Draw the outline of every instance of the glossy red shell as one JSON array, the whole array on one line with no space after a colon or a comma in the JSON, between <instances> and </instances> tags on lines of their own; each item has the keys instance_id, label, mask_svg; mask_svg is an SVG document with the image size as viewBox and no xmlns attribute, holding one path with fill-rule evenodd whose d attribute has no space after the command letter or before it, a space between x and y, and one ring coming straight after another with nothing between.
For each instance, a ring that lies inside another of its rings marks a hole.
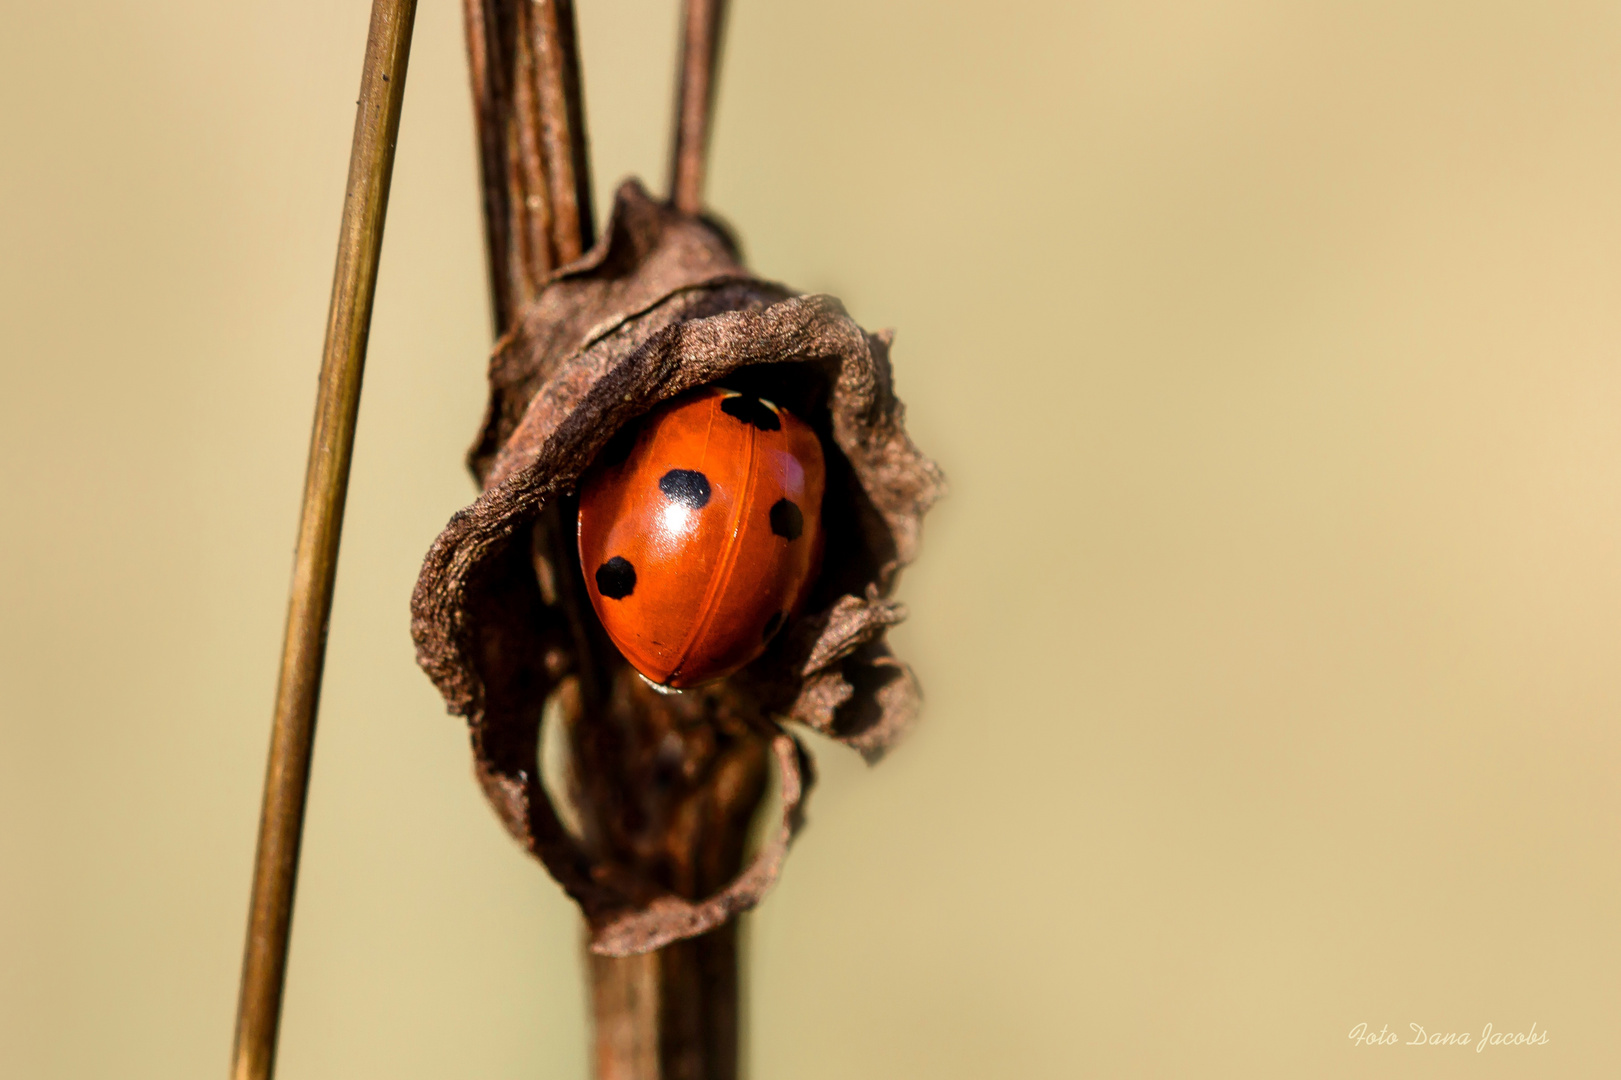
<instances>
[{"instance_id":1,"label":"glossy red shell","mask_svg":"<svg viewBox=\"0 0 1621 1080\"><path fill-rule=\"evenodd\" d=\"M804 600L818 569L822 544L821 506L825 482L823 454L816 433L796 416L764 399L711 386L668 403L616 436L585 478L580 491L578 538L581 565L592 604L612 640L631 664L652 682L678 689L728 675L758 657Z\"/></svg>"}]
</instances>

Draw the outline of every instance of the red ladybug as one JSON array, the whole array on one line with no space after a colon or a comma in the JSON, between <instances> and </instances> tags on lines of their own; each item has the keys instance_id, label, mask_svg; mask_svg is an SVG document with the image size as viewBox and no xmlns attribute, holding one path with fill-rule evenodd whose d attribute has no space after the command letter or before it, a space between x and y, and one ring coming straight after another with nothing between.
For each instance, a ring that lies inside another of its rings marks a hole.
<instances>
[{"instance_id":1,"label":"red ladybug","mask_svg":"<svg viewBox=\"0 0 1621 1080\"><path fill-rule=\"evenodd\" d=\"M591 602L609 635L630 663L654 685L687 688L730 674L756 658L803 601L818 570L822 544L821 505L826 478L819 438L805 423L769 400L710 386L664 405L613 438L581 485L577 544Z\"/></svg>"}]
</instances>

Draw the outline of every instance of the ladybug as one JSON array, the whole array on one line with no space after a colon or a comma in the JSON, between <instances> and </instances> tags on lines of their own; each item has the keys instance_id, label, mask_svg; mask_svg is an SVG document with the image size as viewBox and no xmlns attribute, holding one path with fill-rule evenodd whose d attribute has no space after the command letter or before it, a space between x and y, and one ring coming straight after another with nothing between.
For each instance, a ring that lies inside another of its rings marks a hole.
<instances>
[{"instance_id":1,"label":"ladybug","mask_svg":"<svg viewBox=\"0 0 1621 1080\"><path fill-rule=\"evenodd\" d=\"M805 422L766 399L718 387L707 387L666 404L615 435L581 484L577 542L589 598L607 633L625 657L648 681L661 688L684 689L728 675L758 657L804 601L819 567L823 541L821 511L826 469L818 436Z\"/></svg>"}]
</instances>

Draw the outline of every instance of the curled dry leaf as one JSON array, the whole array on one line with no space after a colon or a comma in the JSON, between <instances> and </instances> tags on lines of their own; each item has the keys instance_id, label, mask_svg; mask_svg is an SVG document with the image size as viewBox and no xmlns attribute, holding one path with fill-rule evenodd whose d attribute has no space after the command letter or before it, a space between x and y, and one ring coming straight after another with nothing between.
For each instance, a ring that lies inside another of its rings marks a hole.
<instances>
[{"instance_id":1,"label":"curled dry leaf","mask_svg":"<svg viewBox=\"0 0 1621 1080\"><path fill-rule=\"evenodd\" d=\"M797 824L810 775L808 756L779 722L800 721L877 759L916 716L919 690L910 670L890 654L882 638L905 612L888 598L899 570L916 555L921 516L943 490L943 478L905 435L902 406L892 394L888 333L865 333L831 297L799 295L748 274L726 232L710 221L679 213L629 181L620 189L604 237L586 256L554 275L494 350L489 411L469 459L483 494L452 518L427 555L411 604L418 661L471 729L477 777L504 823L580 904L591 926L593 950L614 955L645 951L713 928L757 902L774 882ZM816 428L827 458L826 545L821 573L804 610L757 661L723 681L667 699L640 686L594 625L585 629L612 670L598 673L602 715L571 725L571 795L585 807L583 825L565 828L538 765L541 717L549 700L579 719L580 680L590 675L579 654L581 602L569 609L565 576L579 574L577 564L554 565L571 543L575 484L615 431L674 395L714 382L773 399ZM781 816L742 873L701 866L671 836L699 837L708 813L737 849L762 791L765 759L777 761Z\"/></svg>"}]
</instances>

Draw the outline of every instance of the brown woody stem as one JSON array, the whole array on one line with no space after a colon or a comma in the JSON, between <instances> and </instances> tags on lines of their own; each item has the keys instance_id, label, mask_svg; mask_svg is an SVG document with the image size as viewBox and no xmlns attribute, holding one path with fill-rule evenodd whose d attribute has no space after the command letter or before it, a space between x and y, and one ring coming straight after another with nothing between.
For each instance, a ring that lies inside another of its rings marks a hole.
<instances>
[{"instance_id":1,"label":"brown woody stem","mask_svg":"<svg viewBox=\"0 0 1621 1080\"><path fill-rule=\"evenodd\" d=\"M572 0L463 0L479 149L488 263L496 335L505 333L523 306L556 268L578 257L594 240L594 221Z\"/></svg>"},{"instance_id":2,"label":"brown woody stem","mask_svg":"<svg viewBox=\"0 0 1621 1080\"><path fill-rule=\"evenodd\" d=\"M594 1063L596 1080L734 1080L738 1074L739 990L738 926L734 921L708 934L672 944L649 954L620 958L589 956L592 1005L596 1026Z\"/></svg>"},{"instance_id":3,"label":"brown woody stem","mask_svg":"<svg viewBox=\"0 0 1621 1080\"><path fill-rule=\"evenodd\" d=\"M595 1036L594 1070L597 1080L734 1080L738 1074L740 1021L738 924L735 920L710 933L669 945L649 954L621 958L592 955L588 957ZM670 201L684 213L700 214L725 4L725 0L685 0L669 183ZM725 863L711 869L712 879L697 882L700 892L732 876L742 859L742 839L760 795L752 792L718 814L701 854Z\"/></svg>"},{"instance_id":4,"label":"brown woody stem","mask_svg":"<svg viewBox=\"0 0 1621 1080\"><path fill-rule=\"evenodd\" d=\"M551 273L588 249L593 238L590 180L573 9L570 0L463 0L480 155L488 264L496 336L506 333ZM738 1013L737 932L730 927L641 956L625 958L590 957L588 964L595 1030L595 1069L600 1080L732 1080L736 1076ZM604 717L611 663L580 583L571 514L552 504L535 525L535 555L551 564L542 571L555 587L555 601L565 609L575 639L582 723L596 728ZM682 100L698 102L696 141L685 140L693 200L701 188L703 151L719 9L714 0L699 0L688 13L687 46L702 48L705 58L691 88L683 74ZM741 857L741 829L733 827L737 842L716 847L728 877ZM759 800L749 788L747 812Z\"/></svg>"},{"instance_id":5,"label":"brown woody stem","mask_svg":"<svg viewBox=\"0 0 1621 1080\"><path fill-rule=\"evenodd\" d=\"M683 9L682 40L678 63L678 82L671 152L669 189L671 202L684 213L695 214L701 212L716 81L727 0L686 0Z\"/></svg>"},{"instance_id":6,"label":"brown woody stem","mask_svg":"<svg viewBox=\"0 0 1621 1080\"><path fill-rule=\"evenodd\" d=\"M590 170L572 0L464 0L464 17L480 157L488 271L495 336L505 334L551 273L589 249L594 237ZM574 635L582 694L588 711L600 701L600 665L593 660L596 649L575 583L576 558L571 533L556 506L548 507L537 527L537 556L548 560Z\"/></svg>"},{"instance_id":7,"label":"brown woody stem","mask_svg":"<svg viewBox=\"0 0 1621 1080\"><path fill-rule=\"evenodd\" d=\"M309 456L264 793L238 1011L232 1071L233 1080L267 1080L273 1071L316 714L368 333L416 5L415 0L373 0Z\"/></svg>"}]
</instances>

